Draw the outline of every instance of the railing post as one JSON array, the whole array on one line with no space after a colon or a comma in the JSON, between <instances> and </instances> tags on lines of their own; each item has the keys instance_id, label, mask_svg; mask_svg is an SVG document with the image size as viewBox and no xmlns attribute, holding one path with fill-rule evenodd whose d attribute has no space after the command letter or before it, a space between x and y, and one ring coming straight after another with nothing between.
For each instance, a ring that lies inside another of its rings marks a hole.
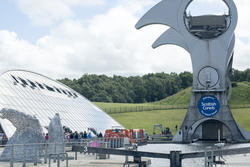
<instances>
[{"instance_id":1,"label":"railing post","mask_svg":"<svg viewBox=\"0 0 250 167\"><path fill-rule=\"evenodd\" d=\"M35 160L34 164L36 167L38 160L38 156L37 158L38 154L37 149L37 144L34 144L35 150Z\"/></svg>"},{"instance_id":2,"label":"railing post","mask_svg":"<svg viewBox=\"0 0 250 167\"><path fill-rule=\"evenodd\" d=\"M204 166L207 167L208 165L208 161L207 152L205 150L204 154L205 158L205 162Z\"/></svg>"},{"instance_id":3,"label":"railing post","mask_svg":"<svg viewBox=\"0 0 250 167\"><path fill-rule=\"evenodd\" d=\"M11 144L11 154L10 167L13 167L14 155L14 146L15 145Z\"/></svg>"},{"instance_id":4,"label":"railing post","mask_svg":"<svg viewBox=\"0 0 250 167\"><path fill-rule=\"evenodd\" d=\"M66 152L66 167L68 167L68 154Z\"/></svg>"},{"instance_id":5,"label":"railing post","mask_svg":"<svg viewBox=\"0 0 250 167\"><path fill-rule=\"evenodd\" d=\"M55 141L54 146L54 154L58 153L55 151L57 151L56 146L57 143Z\"/></svg>"},{"instance_id":6,"label":"railing post","mask_svg":"<svg viewBox=\"0 0 250 167\"><path fill-rule=\"evenodd\" d=\"M77 151L75 151L75 160L77 160Z\"/></svg>"},{"instance_id":7,"label":"railing post","mask_svg":"<svg viewBox=\"0 0 250 167\"><path fill-rule=\"evenodd\" d=\"M46 141L45 146L45 152L44 159L44 163L47 164L47 160L48 156L47 153L48 155L48 143Z\"/></svg>"},{"instance_id":8,"label":"railing post","mask_svg":"<svg viewBox=\"0 0 250 167\"><path fill-rule=\"evenodd\" d=\"M57 167L60 167L60 154L57 154Z\"/></svg>"},{"instance_id":9,"label":"railing post","mask_svg":"<svg viewBox=\"0 0 250 167\"><path fill-rule=\"evenodd\" d=\"M23 156L24 154L23 161L23 167L26 167L26 145L24 143L23 148Z\"/></svg>"},{"instance_id":10,"label":"railing post","mask_svg":"<svg viewBox=\"0 0 250 167\"><path fill-rule=\"evenodd\" d=\"M125 158L125 163L129 162L128 161L128 155L126 155ZM125 144L125 150L128 150L128 146L129 145Z\"/></svg>"},{"instance_id":11,"label":"railing post","mask_svg":"<svg viewBox=\"0 0 250 167\"><path fill-rule=\"evenodd\" d=\"M49 155L49 163L48 167L52 166L51 165L51 157Z\"/></svg>"},{"instance_id":12,"label":"railing post","mask_svg":"<svg viewBox=\"0 0 250 167\"><path fill-rule=\"evenodd\" d=\"M56 154L56 142L54 142L54 154ZM56 162L56 158L54 156L53 160L54 164Z\"/></svg>"},{"instance_id":13,"label":"railing post","mask_svg":"<svg viewBox=\"0 0 250 167\"><path fill-rule=\"evenodd\" d=\"M181 155L181 151L176 151L176 166L178 167L182 167L182 162Z\"/></svg>"},{"instance_id":14,"label":"railing post","mask_svg":"<svg viewBox=\"0 0 250 167\"><path fill-rule=\"evenodd\" d=\"M181 152L182 151L170 151L170 167L182 167L182 163L181 154L180 156Z\"/></svg>"}]
</instances>

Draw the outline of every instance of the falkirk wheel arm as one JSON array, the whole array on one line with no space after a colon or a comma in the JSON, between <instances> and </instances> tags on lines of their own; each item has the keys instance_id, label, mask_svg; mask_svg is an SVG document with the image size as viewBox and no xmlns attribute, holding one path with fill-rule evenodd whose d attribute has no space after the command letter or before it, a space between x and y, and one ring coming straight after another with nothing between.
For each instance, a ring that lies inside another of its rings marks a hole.
<instances>
[{"instance_id":1,"label":"falkirk wheel arm","mask_svg":"<svg viewBox=\"0 0 250 167\"><path fill-rule=\"evenodd\" d=\"M177 45L183 48L190 53L192 64L194 77L193 75L194 82L193 85L194 90L200 90L215 89L226 90L226 81L223 76L226 76L226 68L228 51L229 49L237 22L237 10L232 0L225 0L225 2L228 6L230 10L230 24L226 32L217 38L210 40L198 38L192 34L187 30L187 25L185 25L183 17L185 17L185 11L187 7L193 0L163 0L152 8L140 19L136 25L136 28L139 29L145 26L153 24L161 24L165 25L170 26L170 29L165 32L157 39L153 45L153 48L166 44L172 44Z\"/></svg>"},{"instance_id":2,"label":"falkirk wheel arm","mask_svg":"<svg viewBox=\"0 0 250 167\"><path fill-rule=\"evenodd\" d=\"M171 27L166 31L156 40L152 46L154 48L167 44L173 44L181 47L188 51L191 57L193 72L193 88L189 108L180 131L177 135L179 135L179 141L186 142L190 142L197 131L196 128L202 126L202 132L198 133L200 138L205 138L211 136L218 136L217 132L212 131L213 129L222 131L224 133L228 130L227 134L222 134L222 137L226 136L230 133L231 137L224 137L236 141L240 141L245 139L241 132L239 127L232 116L231 112L228 105L228 100L231 95L231 83L229 77L232 66L235 38L234 32L237 24L238 18L237 8L232 0L223 0L228 7L229 11L229 15L207 15L195 16L187 15L186 10L189 5L193 0L162 0L148 11L137 23L135 27L138 29L153 24L162 24ZM228 95L226 95L227 89L229 89ZM209 30L212 26L213 31ZM203 25L199 25L201 22ZM203 27L197 30L197 28Z\"/></svg>"}]
</instances>

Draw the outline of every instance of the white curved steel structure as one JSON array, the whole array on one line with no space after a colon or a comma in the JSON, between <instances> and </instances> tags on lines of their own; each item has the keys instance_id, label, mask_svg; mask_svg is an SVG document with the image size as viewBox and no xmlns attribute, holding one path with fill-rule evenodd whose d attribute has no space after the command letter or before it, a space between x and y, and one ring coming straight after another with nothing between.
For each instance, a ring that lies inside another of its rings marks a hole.
<instances>
[{"instance_id":1,"label":"white curved steel structure","mask_svg":"<svg viewBox=\"0 0 250 167\"><path fill-rule=\"evenodd\" d=\"M12 70L4 72L0 75L0 108L8 108L20 111L30 115L35 115L39 120L43 128L48 127L50 122L50 118L53 118L56 113L60 114L62 125L68 127L74 131L82 132L88 130L88 128L93 128L100 132L104 132L105 129L112 128L112 126L121 126L118 122L113 119L107 114L80 94L63 84L40 74L35 73L30 71L20 70ZM10 137L14 133L15 129L13 125L7 120L0 119L0 123L2 128L7 136Z\"/></svg>"}]
</instances>

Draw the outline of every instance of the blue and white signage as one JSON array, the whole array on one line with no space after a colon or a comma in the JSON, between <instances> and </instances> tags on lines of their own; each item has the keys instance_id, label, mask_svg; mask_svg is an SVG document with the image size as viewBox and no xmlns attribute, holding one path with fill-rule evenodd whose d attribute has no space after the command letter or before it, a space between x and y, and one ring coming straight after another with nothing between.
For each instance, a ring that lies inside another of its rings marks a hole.
<instances>
[{"instance_id":1,"label":"blue and white signage","mask_svg":"<svg viewBox=\"0 0 250 167\"><path fill-rule=\"evenodd\" d=\"M216 115L219 112L220 108L220 104L218 100L215 96L209 95L205 95L207 96L204 96L199 100L198 105L199 112L203 115L207 117L211 117Z\"/></svg>"}]
</instances>

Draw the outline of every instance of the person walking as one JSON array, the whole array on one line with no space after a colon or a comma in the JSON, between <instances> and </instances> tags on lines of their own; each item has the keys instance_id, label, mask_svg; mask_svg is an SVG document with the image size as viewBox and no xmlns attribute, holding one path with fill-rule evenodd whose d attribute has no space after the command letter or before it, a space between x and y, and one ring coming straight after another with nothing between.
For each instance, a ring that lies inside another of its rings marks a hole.
<instances>
[{"instance_id":1,"label":"person walking","mask_svg":"<svg viewBox=\"0 0 250 167\"><path fill-rule=\"evenodd\" d=\"M92 137L90 131L87 136L88 139L91 139Z\"/></svg>"},{"instance_id":2,"label":"person walking","mask_svg":"<svg viewBox=\"0 0 250 167\"><path fill-rule=\"evenodd\" d=\"M83 136L84 139L87 139L87 133L88 132L84 131Z\"/></svg>"},{"instance_id":3,"label":"person walking","mask_svg":"<svg viewBox=\"0 0 250 167\"><path fill-rule=\"evenodd\" d=\"M48 143L49 137L48 133L46 133L45 138L45 142Z\"/></svg>"}]
</instances>

